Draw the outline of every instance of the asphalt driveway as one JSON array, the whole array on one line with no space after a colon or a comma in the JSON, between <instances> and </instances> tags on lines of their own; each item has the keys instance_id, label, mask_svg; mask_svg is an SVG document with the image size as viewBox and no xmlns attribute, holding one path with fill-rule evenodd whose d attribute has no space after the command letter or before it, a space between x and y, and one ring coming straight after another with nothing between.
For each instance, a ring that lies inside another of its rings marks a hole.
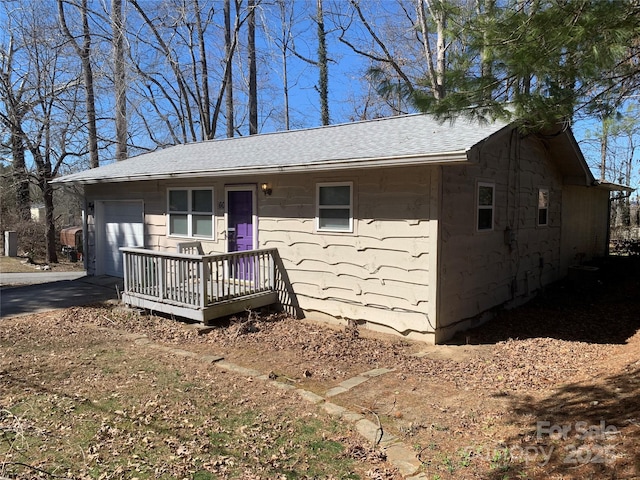
<instances>
[{"instance_id":1,"label":"asphalt driveway","mask_svg":"<svg viewBox=\"0 0 640 480\"><path fill-rule=\"evenodd\" d=\"M56 309L90 304L114 299L118 299L119 292L123 291L123 279L105 276L97 277L89 277L83 272L42 272L33 274L15 273L0 273L0 318L5 318Z\"/></svg>"}]
</instances>

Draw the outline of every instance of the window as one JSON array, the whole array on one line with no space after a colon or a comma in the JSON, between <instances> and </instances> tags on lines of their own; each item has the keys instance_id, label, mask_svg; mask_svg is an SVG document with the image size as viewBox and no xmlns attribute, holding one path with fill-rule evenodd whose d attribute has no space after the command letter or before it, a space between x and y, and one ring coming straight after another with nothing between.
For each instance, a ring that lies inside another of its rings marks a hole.
<instances>
[{"instance_id":1,"label":"window","mask_svg":"<svg viewBox=\"0 0 640 480\"><path fill-rule=\"evenodd\" d=\"M478 183L477 192L477 231L493 230L494 204L494 198L495 188L494 184L486 183Z\"/></svg>"},{"instance_id":2,"label":"window","mask_svg":"<svg viewBox=\"0 0 640 480\"><path fill-rule=\"evenodd\" d=\"M545 188L540 188L538 191L538 225L543 226L548 225L548 220L549 198L549 190Z\"/></svg>"},{"instance_id":3,"label":"window","mask_svg":"<svg viewBox=\"0 0 640 480\"><path fill-rule=\"evenodd\" d=\"M206 238L213 238L213 189L170 189L168 193L168 210L169 214L168 229L168 235L189 237Z\"/></svg>"},{"instance_id":4,"label":"window","mask_svg":"<svg viewBox=\"0 0 640 480\"><path fill-rule=\"evenodd\" d=\"M349 232L353 232L352 197L352 183L326 183L317 185L317 214L316 219L318 231Z\"/></svg>"}]
</instances>

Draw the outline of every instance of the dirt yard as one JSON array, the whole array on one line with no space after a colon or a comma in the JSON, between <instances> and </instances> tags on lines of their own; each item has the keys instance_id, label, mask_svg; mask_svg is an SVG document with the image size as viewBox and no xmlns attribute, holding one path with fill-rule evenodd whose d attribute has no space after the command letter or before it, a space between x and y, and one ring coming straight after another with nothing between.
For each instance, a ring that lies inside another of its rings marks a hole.
<instances>
[{"instance_id":1,"label":"dirt yard","mask_svg":"<svg viewBox=\"0 0 640 480\"><path fill-rule=\"evenodd\" d=\"M322 395L343 381L378 367L394 370L332 397L331 401L380 423L384 431L400 437L422 463L421 471L426 479L625 479L640 478L640 271L638 259L612 259L602 266L597 283L567 283L550 288L535 301L516 310L499 312L494 320L444 346L430 347L398 338L373 335L363 330L343 330L271 314L234 318L205 335L175 320L137 313L110 306L76 308L44 315L5 321L0 325L0 380L5 388L19 365L28 380L34 360L24 353L17 358L7 346L15 337L39 347L49 342L66 342L67 348L97 341L108 332L132 332L145 335L154 343L175 346L197 353L222 355L230 362L263 372L278 380ZM61 380L65 377L81 397L91 385L118 392L118 385L104 385L105 376L84 379L81 366L92 362L63 355L43 359ZM392 479L400 476L369 451L358 471L362 478ZM276 396L265 385L247 390L247 402L257 402L267 394L269 402L282 402L282 409L291 408L292 397L280 393ZM188 379L193 390L207 388L218 374L190 359L181 361L193 362L195 374ZM110 359L116 382L130 383L138 378L117 356ZM22 396L15 388L10 394L0 392L0 408L7 408ZM309 416L318 414L312 405L300 405ZM122 442L120 452L129 448L117 436L109 442ZM247 383L247 378L237 378L231 384ZM181 415L178 407L168 414Z\"/></svg>"}]
</instances>

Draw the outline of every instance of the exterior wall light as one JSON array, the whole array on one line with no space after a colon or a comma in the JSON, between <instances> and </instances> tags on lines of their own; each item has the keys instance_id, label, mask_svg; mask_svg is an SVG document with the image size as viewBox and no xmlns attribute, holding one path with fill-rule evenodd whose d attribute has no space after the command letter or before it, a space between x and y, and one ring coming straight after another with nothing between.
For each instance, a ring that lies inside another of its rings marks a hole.
<instances>
[{"instance_id":1,"label":"exterior wall light","mask_svg":"<svg viewBox=\"0 0 640 480\"><path fill-rule=\"evenodd\" d=\"M261 189L265 196L270 196L272 193L272 189L269 183L262 183L261 185Z\"/></svg>"}]
</instances>

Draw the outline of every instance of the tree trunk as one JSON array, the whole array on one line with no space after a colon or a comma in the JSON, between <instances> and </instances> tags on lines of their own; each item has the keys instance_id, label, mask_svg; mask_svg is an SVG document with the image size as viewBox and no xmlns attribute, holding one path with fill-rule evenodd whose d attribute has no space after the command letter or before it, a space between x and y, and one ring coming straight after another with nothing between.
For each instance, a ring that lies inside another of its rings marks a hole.
<instances>
[{"instance_id":1,"label":"tree trunk","mask_svg":"<svg viewBox=\"0 0 640 480\"><path fill-rule=\"evenodd\" d=\"M31 220L30 203L30 198L29 181L26 167L25 156L25 147L21 132L15 131L14 127L11 136L11 150L13 158L13 175L16 188L16 199L19 218L26 221Z\"/></svg>"},{"instance_id":2,"label":"tree trunk","mask_svg":"<svg viewBox=\"0 0 640 480\"><path fill-rule=\"evenodd\" d=\"M444 98L446 93L445 88L444 81L446 65L446 45L445 40L446 18L446 13L441 2L435 2L433 6L424 0L419 0L417 6L417 12L418 20L422 34L421 38L425 57L428 67L428 75L433 97L440 100ZM426 16L426 10L427 6L431 17L436 26L436 60L434 66L432 48L430 43L428 23Z\"/></svg>"},{"instance_id":3,"label":"tree trunk","mask_svg":"<svg viewBox=\"0 0 640 480\"><path fill-rule=\"evenodd\" d=\"M231 123L227 122L227 134L231 130L231 136L235 134L234 112L234 108L232 80L232 66L234 53L237 46L239 33L244 20L241 21L239 12L240 8L241 0L235 0L235 20L229 36L229 42L225 57L223 81L217 95L213 110L212 123L212 131L214 138L216 132L218 120L222 107L223 99L226 104L227 114L230 119ZM232 91L228 93L228 88ZM231 24L230 17L228 22ZM229 18L230 16L230 7L229 9Z\"/></svg>"},{"instance_id":4,"label":"tree trunk","mask_svg":"<svg viewBox=\"0 0 640 480\"><path fill-rule=\"evenodd\" d=\"M54 216L54 210L53 189L48 179L43 179L41 186L42 190L45 207L46 225L45 237L46 251L46 259L47 263L58 263L55 221Z\"/></svg>"},{"instance_id":5,"label":"tree trunk","mask_svg":"<svg viewBox=\"0 0 640 480\"><path fill-rule=\"evenodd\" d=\"M286 6L285 0L279 0L278 3L281 16L281 37L282 47L281 51L282 59L282 71L283 93L283 103L285 130L290 130L289 100L288 75L288 58L287 53L290 34L288 28L286 27L287 23Z\"/></svg>"},{"instance_id":6,"label":"tree trunk","mask_svg":"<svg viewBox=\"0 0 640 480\"><path fill-rule=\"evenodd\" d=\"M83 43L81 51L81 58L83 70L83 76L86 93L86 102L88 129L88 139L90 159L90 168L97 168L99 164L98 139L97 132L95 98L92 67L90 55L91 53L91 36L88 23L87 0L82 0L82 9L81 9L83 29Z\"/></svg>"},{"instance_id":7,"label":"tree trunk","mask_svg":"<svg viewBox=\"0 0 640 480\"><path fill-rule=\"evenodd\" d=\"M202 140L210 140L214 138L213 132L211 126L211 105L209 89L209 77L205 38L205 28L203 25L200 5L198 0L193 0L194 19L197 37L198 58L197 62L195 53L192 53L194 78L195 83L194 88L197 93L197 98L201 119L200 118ZM200 82L198 85L198 71L199 70Z\"/></svg>"},{"instance_id":8,"label":"tree trunk","mask_svg":"<svg viewBox=\"0 0 640 480\"><path fill-rule=\"evenodd\" d=\"M73 46L81 60L83 75L83 81L85 89L85 100L87 116L88 142L90 161L90 168L97 168L99 163L95 101L95 96L92 67L90 55L91 51L91 35L88 20L88 15L87 0L82 0L80 11L82 22L82 46L77 43L74 36L69 29L66 22L64 10L63 0L58 0L58 9L61 28Z\"/></svg>"},{"instance_id":9,"label":"tree trunk","mask_svg":"<svg viewBox=\"0 0 640 480\"><path fill-rule=\"evenodd\" d=\"M255 0L248 0L249 15L248 20L248 50L249 72L249 134L253 135L258 133L257 76L257 65L255 39Z\"/></svg>"},{"instance_id":10,"label":"tree trunk","mask_svg":"<svg viewBox=\"0 0 640 480\"><path fill-rule=\"evenodd\" d=\"M482 79L488 79L493 73L493 66L490 60L488 40L488 35L486 30L483 35L483 43L481 51L480 65L481 75ZM479 0L476 5L476 16L486 15L489 16L492 14L494 4L494 0ZM491 94L491 89L484 89L482 96L485 100L490 98ZM522 88L529 88L525 85L522 85Z\"/></svg>"},{"instance_id":11,"label":"tree trunk","mask_svg":"<svg viewBox=\"0 0 640 480\"><path fill-rule=\"evenodd\" d=\"M124 46L124 29L122 13L122 0L112 0L112 13L113 49L115 96L115 105L116 153L116 160L123 160L127 158L127 140L128 134L127 117L126 80Z\"/></svg>"},{"instance_id":12,"label":"tree trunk","mask_svg":"<svg viewBox=\"0 0 640 480\"><path fill-rule=\"evenodd\" d=\"M601 150L600 177L600 181L605 181L606 175L606 170L608 147L608 134L609 136L608 119L603 117L602 123L602 127Z\"/></svg>"},{"instance_id":13,"label":"tree trunk","mask_svg":"<svg viewBox=\"0 0 640 480\"><path fill-rule=\"evenodd\" d=\"M437 59L436 63L437 67L436 76L437 88L436 95L438 99L444 99L446 92L445 80L446 60L446 52L445 33L447 21L447 14L441 4L439 10L435 14L437 37Z\"/></svg>"},{"instance_id":14,"label":"tree trunk","mask_svg":"<svg viewBox=\"0 0 640 480\"><path fill-rule=\"evenodd\" d=\"M224 0L224 17L225 39L225 57L227 60L227 67L225 70L225 90L226 128L226 134L228 138L233 138L235 128L234 121L234 110L233 89L233 85L232 81L233 77L232 63L231 58L233 54L234 47L232 43L231 30L231 5L230 7L231 0Z\"/></svg>"},{"instance_id":15,"label":"tree trunk","mask_svg":"<svg viewBox=\"0 0 640 480\"><path fill-rule=\"evenodd\" d=\"M49 182L53 177L53 172L50 157L49 147L50 145L50 130L46 128L44 138L44 154L39 148L32 145L30 149L37 171L37 177L38 185L42 193L45 207L45 241L46 263L58 263L55 224L54 217L54 209L53 188Z\"/></svg>"},{"instance_id":16,"label":"tree trunk","mask_svg":"<svg viewBox=\"0 0 640 480\"><path fill-rule=\"evenodd\" d=\"M322 125L329 125L330 121L328 95L328 65L326 39L326 34L324 22L323 4L321 0L317 0L317 20L318 46L319 85L318 86L320 98L321 116Z\"/></svg>"}]
</instances>

